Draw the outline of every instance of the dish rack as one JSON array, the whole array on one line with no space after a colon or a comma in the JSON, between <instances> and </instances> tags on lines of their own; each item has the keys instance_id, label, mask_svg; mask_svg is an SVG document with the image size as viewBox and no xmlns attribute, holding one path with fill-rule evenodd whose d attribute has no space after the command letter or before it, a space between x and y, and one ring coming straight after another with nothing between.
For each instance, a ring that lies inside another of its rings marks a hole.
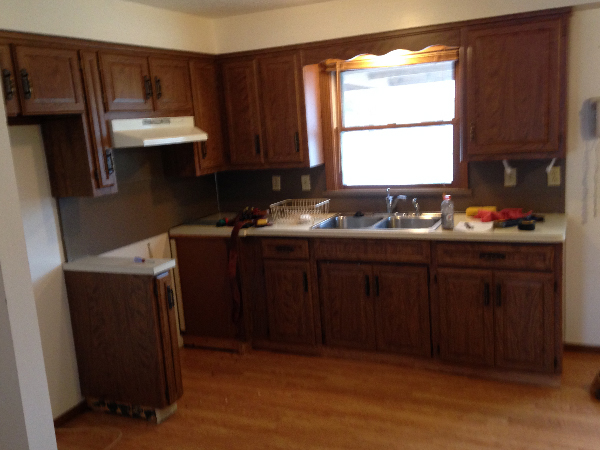
<instances>
[{"instance_id":1,"label":"dish rack","mask_svg":"<svg viewBox=\"0 0 600 450\"><path fill-rule=\"evenodd\" d=\"M309 215L312 217L308 220L313 220L312 216L319 214L327 214L329 211L329 205L330 199L288 199L270 205L271 218L274 222L295 223L299 221L302 215Z\"/></svg>"}]
</instances>

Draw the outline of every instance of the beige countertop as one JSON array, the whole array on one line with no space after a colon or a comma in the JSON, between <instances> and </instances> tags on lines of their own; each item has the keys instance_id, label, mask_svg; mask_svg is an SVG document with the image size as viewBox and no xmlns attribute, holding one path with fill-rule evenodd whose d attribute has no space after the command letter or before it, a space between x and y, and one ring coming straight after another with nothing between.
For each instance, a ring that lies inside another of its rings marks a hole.
<instances>
[{"instance_id":1,"label":"beige countertop","mask_svg":"<svg viewBox=\"0 0 600 450\"><path fill-rule=\"evenodd\" d=\"M90 256L71 262L63 263L63 270L67 271L108 273L142 275L157 275L170 269L175 267L175 259L144 259L143 262L135 262L134 258L118 257L94 256Z\"/></svg>"},{"instance_id":2,"label":"beige countertop","mask_svg":"<svg viewBox=\"0 0 600 450\"><path fill-rule=\"evenodd\" d=\"M563 214L539 214L545 216L545 222L536 222L536 229L532 231L519 230L516 226L507 228L495 228L491 231L468 231L442 230L440 226L434 231L418 229L374 229L370 228L354 229L311 229L312 224L281 224L277 223L271 226L260 228L250 228L240 230L240 237L252 236L261 237L309 237L354 238L398 239L452 241L507 242L524 243L560 243L565 241L567 217ZM219 227L207 225L183 225L170 229L170 236L187 236L226 237L230 235L232 227ZM458 212L455 216L455 224L464 221L478 221L478 219L467 218L466 214ZM335 214L331 214L316 218L315 223L328 217Z\"/></svg>"}]
</instances>

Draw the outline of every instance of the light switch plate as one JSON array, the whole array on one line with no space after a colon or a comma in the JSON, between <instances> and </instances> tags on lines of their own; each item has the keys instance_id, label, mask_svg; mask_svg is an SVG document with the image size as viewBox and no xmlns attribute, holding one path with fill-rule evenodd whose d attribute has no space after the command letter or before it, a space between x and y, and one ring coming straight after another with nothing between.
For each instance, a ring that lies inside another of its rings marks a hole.
<instances>
[{"instance_id":1,"label":"light switch plate","mask_svg":"<svg viewBox=\"0 0 600 450\"><path fill-rule=\"evenodd\" d=\"M310 191L311 189L310 175L302 175L301 178L302 191Z\"/></svg>"},{"instance_id":2,"label":"light switch plate","mask_svg":"<svg viewBox=\"0 0 600 450\"><path fill-rule=\"evenodd\" d=\"M280 191L281 189L281 176L277 175L273 175L272 178L272 190L275 191Z\"/></svg>"},{"instance_id":3,"label":"light switch plate","mask_svg":"<svg viewBox=\"0 0 600 450\"><path fill-rule=\"evenodd\" d=\"M509 171L504 170L504 187L515 187L517 183L517 173L516 169L513 169Z\"/></svg>"},{"instance_id":4,"label":"light switch plate","mask_svg":"<svg viewBox=\"0 0 600 450\"><path fill-rule=\"evenodd\" d=\"M560 166L554 166L549 170L551 171L547 174L548 186L560 186L561 184L561 173Z\"/></svg>"}]
</instances>

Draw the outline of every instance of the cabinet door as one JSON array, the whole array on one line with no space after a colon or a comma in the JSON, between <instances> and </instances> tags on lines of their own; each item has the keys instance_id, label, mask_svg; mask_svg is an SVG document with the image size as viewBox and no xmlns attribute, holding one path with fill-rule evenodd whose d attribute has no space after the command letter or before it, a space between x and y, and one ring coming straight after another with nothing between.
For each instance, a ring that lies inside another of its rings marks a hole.
<instances>
[{"instance_id":1,"label":"cabinet door","mask_svg":"<svg viewBox=\"0 0 600 450\"><path fill-rule=\"evenodd\" d=\"M191 112L193 108L192 99L192 94L190 80L189 64L188 60L182 59L149 57L150 71L154 90L155 106L155 110L160 112L169 111L181 111L186 110Z\"/></svg>"},{"instance_id":2,"label":"cabinet door","mask_svg":"<svg viewBox=\"0 0 600 450\"><path fill-rule=\"evenodd\" d=\"M148 66L147 57L123 54L100 53L100 60L105 99L105 106L107 111L153 111L153 89Z\"/></svg>"},{"instance_id":3,"label":"cabinet door","mask_svg":"<svg viewBox=\"0 0 600 450\"><path fill-rule=\"evenodd\" d=\"M532 370L554 372L554 305L553 274L547 273L507 272L499 271L494 273L495 289L494 293L495 313L495 355L496 366L506 368L522 370Z\"/></svg>"},{"instance_id":4,"label":"cabinet door","mask_svg":"<svg viewBox=\"0 0 600 450\"><path fill-rule=\"evenodd\" d=\"M47 48L16 46L15 53L18 72L18 81L20 85L20 97L23 115L43 114L80 113L85 112L85 103L78 54L76 50L64 50Z\"/></svg>"},{"instance_id":5,"label":"cabinet door","mask_svg":"<svg viewBox=\"0 0 600 450\"><path fill-rule=\"evenodd\" d=\"M323 324L325 343L330 346L346 347L369 350L376 349L375 322L372 296L374 295L372 287L371 266L357 263L330 263L326 262L319 265L320 275L320 292L323 314Z\"/></svg>"},{"instance_id":6,"label":"cabinet door","mask_svg":"<svg viewBox=\"0 0 600 450\"><path fill-rule=\"evenodd\" d=\"M494 362L494 351L493 306L491 301L492 273L488 271L440 268L437 273L438 285L440 328L440 356L443 360L492 366Z\"/></svg>"},{"instance_id":7,"label":"cabinet door","mask_svg":"<svg viewBox=\"0 0 600 450\"><path fill-rule=\"evenodd\" d=\"M309 279L310 269L309 263L304 261L295 261L267 260L264 264L269 324L269 336L272 341L297 344L315 344L315 331L313 307L311 292L311 284Z\"/></svg>"},{"instance_id":8,"label":"cabinet door","mask_svg":"<svg viewBox=\"0 0 600 450\"><path fill-rule=\"evenodd\" d=\"M428 276L426 267L396 266L379 265L373 267L375 313L378 350L427 356L431 356L430 319L429 310Z\"/></svg>"},{"instance_id":9,"label":"cabinet door","mask_svg":"<svg viewBox=\"0 0 600 450\"><path fill-rule=\"evenodd\" d=\"M156 277L156 281L157 306L159 317L160 332L163 355L165 379L166 384L165 388L168 404L172 404L182 396L183 392L178 340L178 333L175 309L175 302L172 281L168 271Z\"/></svg>"},{"instance_id":10,"label":"cabinet door","mask_svg":"<svg viewBox=\"0 0 600 450\"><path fill-rule=\"evenodd\" d=\"M500 159L512 156L558 156L560 135L564 132L560 128L560 107L564 82L561 73L561 66L565 64L563 44L561 39L562 23L560 19L531 23L494 27L467 32L468 59L466 89L467 95L467 115L464 128L467 146L467 157L474 159Z\"/></svg>"},{"instance_id":11,"label":"cabinet door","mask_svg":"<svg viewBox=\"0 0 600 450\"><path fill-rule=\"evenodd\" d=\"M184 339L189 336L229 339L238 338L238 330L233 320L233 300L228 273L228 238L213 238L191 237L191 238L176 238L177 257L181 287L181 297L185 321L185 332Z\"/></svg>"},{"instance_id":12,"label":"cabinet door","mask_svg":"<svg viewBox=\"0 0 600 450\"><path fill-rule=\"evenodd\" d=\"M262 58L259 59L261 95L267 154L266 158L268 163L302 163L304 159L302 148L303 143L300 108L302 91L301 74L298 54Z\"/></svg>"},{"instance_id":13,"label":"cabinet door","mask_svg":"<svg viewBox=\"0 0 600 450\"><path fill-rule=\"evenodd\" d=\"M249 165L258 165L263 163L263 144L261 134L261 123L259 113L257 89L256 68L256 61L237 61L223 63L223 71L224 89L228 131L230 159L232 164L240 166Z\"/></svg>"},{"instance_id":14,"label":"cabinet door","mask_svg":"<svg viewBox=\"0 0 600 450\"><path fill-rule=\"evenodd\" d=\"M20 107L16 88L15 79L16 74L12 62L10 49L9 45L0 45L0 69L2 80L2 88L7 116L16 116L20 111Z\"/></svg>"},{"instance_id":15,"label":"cabinet door","mask_svg":"<svg viewBox=\"0 0 600 450\"><path fill-rule=\"evenodd\" d=\"M84 86L88 103L88 113L90 129L90 144L91 148L89 152L90 158L92 159L95 187L99 189L116 186L116 176L110 139L102 105L102 92L99 67L96 52L81 52L82 69L84 80Z\"/></svg>"},{"instance_id":16,"label":"cabinet door","mask_svg":"<svg viewBox=\"0 0 600 450\"><path fill-rule=\"evenodd\" d=\"M226 162L223 143L223 133L221 121L222 111L219 93L221 92L216 65L211 62L192 61L191 66L192 87L196 125L208 133L208 140L197 144L197 153L199 157L201 174L211 173L225 166Z\"/></svg>"}]
</instances>

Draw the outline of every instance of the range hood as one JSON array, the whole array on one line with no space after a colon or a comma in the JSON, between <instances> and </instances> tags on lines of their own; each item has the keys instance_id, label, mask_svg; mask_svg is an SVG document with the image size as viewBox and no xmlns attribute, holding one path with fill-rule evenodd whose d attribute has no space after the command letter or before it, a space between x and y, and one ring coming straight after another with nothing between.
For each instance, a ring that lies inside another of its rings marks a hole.
<instances>
[{"instance_id":1,"label":"range hood","mask_svg":"<svg viewBox=\"0 0 600 450\"><path fill-rule=\"evenodd\" d=\"M208 138L208 134L194 125L194 117L190 116L183 117L170 117L154 118L132 119L116 119L110 121L113 148L138 147L143 147L185 143L189 142L206 141Z\"/></svg>"}]
</instances>

